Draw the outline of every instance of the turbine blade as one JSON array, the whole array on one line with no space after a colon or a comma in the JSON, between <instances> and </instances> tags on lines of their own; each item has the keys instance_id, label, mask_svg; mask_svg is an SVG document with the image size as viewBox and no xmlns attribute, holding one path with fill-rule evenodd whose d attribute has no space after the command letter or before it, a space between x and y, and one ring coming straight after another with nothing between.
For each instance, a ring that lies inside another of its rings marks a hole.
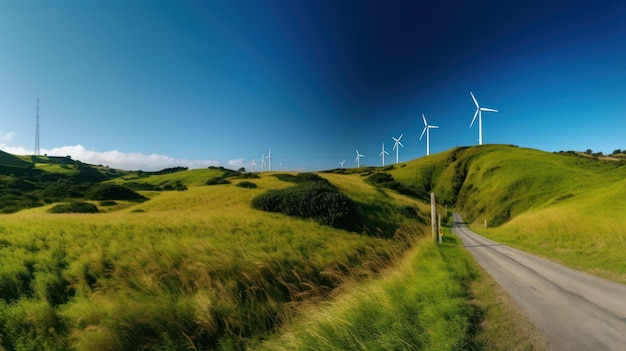
<instances>
[{"instance_id":1,"label":"turbine blade","mask_svg":"<svg viewBox=\"0 0 626 351\"><path fill-rule=\"evenodd\" d=\"M471 122L470 127L471 128L478 115L479 111L479 109L477 109L473 118Z\"/></svg>"},{"instance_id":2,"label":"turbine blade","mask_svg":"<svg viewBox=\"0 0 626 351\"><path fill-rule=\"evenodd\" d=\"M489 108L480 108L481 111L492 112L498 112L498 110Z\"/></svg>"},{"instance_id":3,"label":"turbine blade","mask_svg":"<svg viewBox=\"0 0 626 351\"><path fill-rule=\"evenodd\" d=\"M427 130L428 128L428 126L426 126L423 130L423 132L422 132L420 137L419 140L422 140L422 138Z\"/></svg>"},{"instance_id":4,"label":"turbine blade","mask_svg":"<svg viewBox=\"0 0 626 351\"><path fill-rule=\"evenodd\" d=\"M428 128L437 129L440 127L438 126L428 126Z\"/></svg>"},{"instance_id":5,"label":"turbine blade","mask_svg":"<svg viewBox=\"0 0 626 351\"><path fill-rule=\"evenodd\" d=\"M474 102L478 109L479 108L480 108L478 103L472 92L470 90L470 94Z\"/></svg>"},{"instance_id":6,"label":"turbine blade","mask_svg":"<svg viewBox=\"0 0 626 351\"><path fill-rule=\"evenodd\" d=\"M400 141L403 136L403 135L402 133L398 139L398 143Z\"/></svg>"},{"instance_id":7,"label":"turbine blade","mask_svg":"<svg viewBox=\"0 0 626 351\"><path fill-rule=\"evenodd\" d=\"M422 114L423 120L425 126L428 126L426 119L424 115L425 114Z\"/></svg>"},{"instance_id":8,"label":"turbine blade","mask_svg":"<svg viewBox=\"0 0 626 351\"><path fill-rule=\"evenodd\" d=\"M403 147L405 146L400 142L398 142L399 145Z\"/></svg>"}]
</instances>

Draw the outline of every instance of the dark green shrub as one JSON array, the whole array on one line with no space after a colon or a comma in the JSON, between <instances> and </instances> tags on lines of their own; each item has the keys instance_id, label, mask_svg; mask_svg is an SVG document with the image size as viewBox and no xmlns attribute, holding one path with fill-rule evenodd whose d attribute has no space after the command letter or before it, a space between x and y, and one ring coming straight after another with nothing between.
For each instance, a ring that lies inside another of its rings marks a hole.
<instances>
[{"instance_id":1,"label":"dark green shrub","mask_svg":"<svg viewBox=\"0 0 626 351\"><path fill-rule=\"evenodd\" d=\"M257 188L257 185L254 183L247 181L242 181L244 182L239 182L236 186L244 188Z\"/></svg>"},{"instance_id":2,"label":"dark green shrub","mask_svg":"<svg viewBox=\"0 0 626 351\"><path fill-rule=\"evenodd\" d=\"M63 204L57 205L49 209L48 212L53 213L97 213L98 209L96 205L90 203L75 201L68 204Z\"/></svg>"},{"instance_id":3,"label":"dark green shrub","mask_svg":"<svg viewBox=\"0 0 626 351\"><path fill-rule=\"evenodd\" d=\"M227 180L220 177L216 177L209 180L204 184L209 185L215 185L230 184L230 181Z\"/></svg>"},{"instance_id":4,"label":"dark green shrub","mask_svg":"<svg viewBox=\"0 0 626 351\"><path fill-rule=\"evenodd\" d=\"M298 184L308 182L316 182L323 183L330 186L332 185L329 181L314 173L300 173L296 175L288 174L275 174L274 176L280 180Z\"/></svg>"},{"instance_id":5,"label":"dark green shrub","mask_svg":"<svg viewBox=\"0 0 626 351\"><path fill-rule=\"evenodd\" d=\"M337 228L356 231L360 231L361 224L356 205L349 197L335 188L319 182L310 182L300 184L292 188L269 191L253 199L251 207L271 212L280 212L287 215L302 218L311 218L321 224L328 225Z\"/></svg>"},{"instance_id":6,"label":"dark green shrub","mask_svg":"<svg viewBox=\"0 0 626 351\"><path fill-rule=\"evenodd\" d=\"M133 201L142 200L146 200L145 197L123 186L115 184L107 183L101 183L103 184L98 184L92 187L86 192L85 197L89 199L96 200L128 200Z\"/></svg>"},{"instance_id":7,"label":"dark green shrub","mask_svg":"<svg viewBox=\"0 0 626 351\"><path fill-rule=\"evenodd\" d=\"M254 173L243 173L236 178L241 179L257 179L261 177L258 174Z\"/></svg>"},{"instance_id":8,"label":"dark green shrub","mask_svg":"<svg viewBox=\"0 0 626 351\"><path fill-rule=\"evenodd\" d=\"M104 200L99 202L99 205L103 207L114 206L118 203L112 200Z\"/></svg>"}]
</instances>

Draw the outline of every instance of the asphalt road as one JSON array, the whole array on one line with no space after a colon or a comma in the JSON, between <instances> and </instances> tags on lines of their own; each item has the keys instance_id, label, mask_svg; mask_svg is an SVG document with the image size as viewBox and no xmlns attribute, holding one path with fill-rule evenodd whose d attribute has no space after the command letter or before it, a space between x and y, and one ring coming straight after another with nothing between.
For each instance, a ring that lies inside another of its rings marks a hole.
<instances>
[{"instance_id":1,"label":"asphalt road","mask_svg":"<svg viewBox=\"0 0 626 351\"><path fill-rule=\"evenodd\" d=\"M626 285L609 281L559 265L498 243L477 235L465 227L459 214L455 213L452 230L462 241L478 262L511 297L533 324L547 336L553 349L570 351L577 350L626 350Z\"/></svg>"}]
</instances>

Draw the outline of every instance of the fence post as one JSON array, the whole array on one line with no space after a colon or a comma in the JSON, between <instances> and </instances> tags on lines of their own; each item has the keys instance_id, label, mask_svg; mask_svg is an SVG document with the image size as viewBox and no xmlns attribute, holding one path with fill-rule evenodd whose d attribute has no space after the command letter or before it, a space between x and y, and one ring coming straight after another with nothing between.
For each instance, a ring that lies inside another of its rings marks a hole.
<instances>
[{"instance_id":1,"label":"fence post","mask_svg":"<svg viewBox=\"0 0 626 351\"><path fill-rule=\"evenodd\" d=\"M432 235L432 239L436 242L437 229L436 220L436 202L435 193L431 191L431 217Z\"/></svg>"}]
</instances>

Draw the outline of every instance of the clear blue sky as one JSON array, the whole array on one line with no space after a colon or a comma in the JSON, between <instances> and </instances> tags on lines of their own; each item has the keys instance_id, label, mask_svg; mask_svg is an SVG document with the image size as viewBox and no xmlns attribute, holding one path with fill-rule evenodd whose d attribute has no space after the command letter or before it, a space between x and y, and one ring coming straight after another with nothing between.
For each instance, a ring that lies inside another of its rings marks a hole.
<instances>
[{"instance_id":1,"label":"clear blue sky","mask_svg":"<svg viewBox=\"0 0 626 351\"><path fill-rule=\"evenodd\" d=\"M476 109L468 92L473 91L481 105L501 110L497 113L484 113L484 142L511 144L549 151L589 149L610 153L615 149L626 149L626 6L623 1L412 1L318 0L218 1L108 0L97 1L1 0L0 5L0 149L17 154L32 154L35 146L36 98L40 99L40 145L42 154L70 156L85 162L123 168L149 170L180 165L195 168L217 165L251 168L250 163L272 150L273 170L316 170L336 168L343 159L346 167L355 167L355 148L365 155L360 165L381 165L379 154L382 142L390 153L386 163L394 161L392 136L403 134L400 162L426 156L425 138L419 141L423 126L421 114L440 129L431 130L431 153L477 144L478 126L468 127Z\"/></svg>"}]
</instances>

